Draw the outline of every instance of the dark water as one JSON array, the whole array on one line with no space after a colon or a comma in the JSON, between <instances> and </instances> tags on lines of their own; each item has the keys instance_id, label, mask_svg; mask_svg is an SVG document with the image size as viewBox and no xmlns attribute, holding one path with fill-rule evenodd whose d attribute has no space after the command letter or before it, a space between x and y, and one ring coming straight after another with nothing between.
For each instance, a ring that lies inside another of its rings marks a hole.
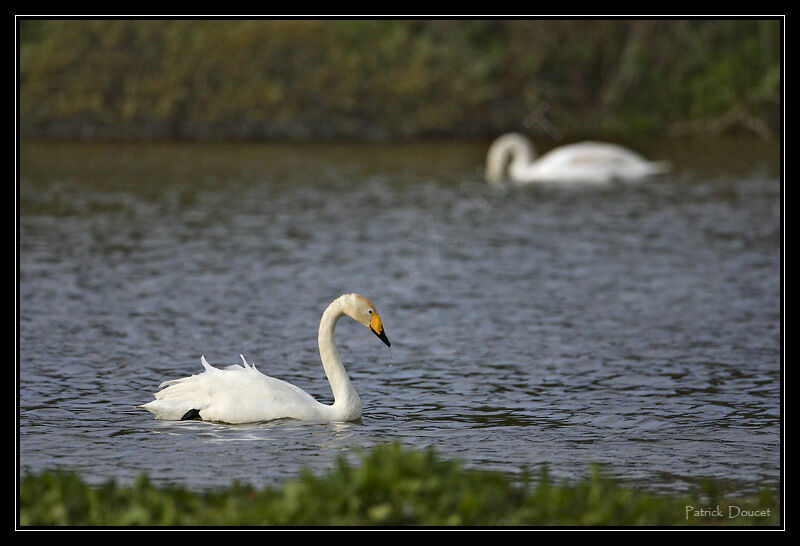
<instances>
[{"instance_id":1,"label":"dark water","mask_svg":"<svg viewBox=\"0 0 800 546\"><path fill-rule=\"evenodd\" d=\"M77 471L93 483L113 478L126 484L145 471L157 482L210 488L238 481L274 486L303 467L325 470L341 455L355 460L357 449L395 440L414 448L432 447L469 465L514 472L546 463L557 477L581 478L594 461L621 479L664 491L684 490L706 477L724 479L736 493L777 486L780 461L780 187L775 146L757 142L651 144L646 154L675 163L675 174L641 183L595 188L544 187L491 193L480 179L485 144L427 144L396 146L136 145L23 144L21 151L19 238L19 465L22 473L58 467ZM315 344L320 313L333 298L352 290L376 302L393 345L391 352L363 327L343 319L336 330L340 353L365 405L361 423L324 425L285 421L239 426L189 422L161 422L134 406L149 401L161 381L201 372L200 354L216 364L237 362L241 352L266 373L293 382L326 403L332 402Z\"/></svg>"}]
</instances>

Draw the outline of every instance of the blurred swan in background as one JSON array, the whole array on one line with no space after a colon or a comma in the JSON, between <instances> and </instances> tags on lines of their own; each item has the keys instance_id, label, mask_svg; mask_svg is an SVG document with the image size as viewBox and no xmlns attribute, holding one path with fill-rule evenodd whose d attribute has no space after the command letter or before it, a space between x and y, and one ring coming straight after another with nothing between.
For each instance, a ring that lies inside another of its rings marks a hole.
<instances>
[{"instance_id":1,"label":"blurred swan in background","mask_svg":"<svg viewBox=\"0 0 800 546\"><path fill-rule=\"evenodd\" d=\"M155 415L160 420L184 420L195 419L236 424L266 421L282 418L292 418L306 421L325 422L354 421L362 416L362 403L346 372L335 347L334 332L337 320L346 315L367 327L387 345L391 345L384 332L381 320L374 305L364 297L354 293L343 295L332 302L323 313L318 332L318 345L324 370L333 391L334 402L331 406L323 404L301 389L289 383L264 375L242 357L243 366L233 365L223 369L213 367L201 356L201 362L206 371L196 375L164 382L159 386L162 390L155 394L155 400L141 406Z\"/></svg>"},{"instance_id":2,"label":"blurred swan in background","mask_svg":"<svg viewBox=\"0 0 800 546\"><path fill-rule=\"evenodd\" d=\"M561 146L536 159L532 142L524 135L517 133L510 133L499 137L491 145L487 154L486 171L486 178L489 183L498 184L507 179L515 184L523 184L541 182L580 182L603 183L615 180L633 180L670 171L669 162L657 161L650 161L629 149L613 144L589 141Z\"/></svg>"}]
</instances>

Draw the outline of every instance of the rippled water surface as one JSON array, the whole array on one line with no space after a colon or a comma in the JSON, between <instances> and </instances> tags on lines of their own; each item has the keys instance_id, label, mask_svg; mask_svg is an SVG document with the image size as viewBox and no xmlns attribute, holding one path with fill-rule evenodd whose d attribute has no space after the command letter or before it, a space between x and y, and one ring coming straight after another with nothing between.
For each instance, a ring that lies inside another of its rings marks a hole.
<instances>
[{"instance_id":1,"label":"rippled water surface","mask_svg":"<svg viewBox=\"0 0 800 546\"><path fill-rule=\"evenodd\" d=\"M355 460L357 449L395 440L414 448L429 447L473 466L514 472L546 463L554 475L570 479L585 476L592 461L616 476L657 490L682 491L706 477L726 479L737 492L777 485L780 466L780 185L775 147L745 142L651 145L646 154L675 164L674 174L639 184L490 191L480 178L485 144L420 144L397 146L146 145L23 144L20 152L18 432L19 467L22 473L58 467L77 471L93 483L113 478L126 483L145 471L156 482L211 488L237 481L274 486L303 468L328 469L340 455ZM200 354L215 364L232 364L241 352L266 373L294 383L326 403L333 402L315 344L320 313L334 297L355 290L377 304L392 344L391 352L361 325L342 319L336 332L340 353L365 405L361 422L341 424L310 424L287 420L236 426L198 422L161 422L134 406L149 401L161 381L201 372Z\"/></svg>"}]
</instances>

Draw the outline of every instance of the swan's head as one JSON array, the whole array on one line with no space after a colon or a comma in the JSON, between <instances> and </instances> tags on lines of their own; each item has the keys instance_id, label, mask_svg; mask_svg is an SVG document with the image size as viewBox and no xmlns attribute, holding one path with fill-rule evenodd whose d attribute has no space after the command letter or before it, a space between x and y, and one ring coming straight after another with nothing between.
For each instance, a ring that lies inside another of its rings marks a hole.
<instances>
[{"instance_id":1,"label":"swan's head","mask_svg":"<svg viewBox=\"0 0 800 546\"><path fill-rule=\"evenodd\" d=\"M345 314L367 327L383 342L390 347L391 345L384 330L380 316L374 304L366 298L358 294L353 293L343 296L345 304Z\"/></svg>"},{"instance_id":2,"label":"swan's head","mask_svg":"<svg viewBox=\"0 0 800 546\"><path fill-rule=\"evenodd\" d=\"M491 144L487 154L485 178L491 184L500 184L508 178L515 178L508 173L512 167L526 166L535 159L535 148L528 137L519 133L508 133L499 137Z\"/></svg>"}]
</instances>

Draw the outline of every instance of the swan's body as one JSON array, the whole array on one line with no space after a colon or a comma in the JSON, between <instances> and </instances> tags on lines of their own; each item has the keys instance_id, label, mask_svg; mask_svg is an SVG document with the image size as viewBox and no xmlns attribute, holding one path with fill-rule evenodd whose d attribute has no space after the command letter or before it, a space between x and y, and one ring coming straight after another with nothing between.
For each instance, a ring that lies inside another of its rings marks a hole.
<instances>
[{"instance_id":1,"label":"swan's body","mask_svg":"<svg viewBox=\"0 0 800 546\"><path fill-rule=\"evenodd\" d=\"M301 389L289 383L265 375L242 359L243 366L235 365L222 369L213 367L201 356L201 361L205 371L197 375L165 382L160 385L161 390L155 394L155 400L141 406L155 415L158 419L171 420L194 419L230 423L250 423L285 418L322 422L352 421L361 418L362 403L343 366L334 343L335 324L341 316L346 315L365 325L385 343L390 345L383 330L381 320L373 304L359 294L346 294L333 301L324 312L319 326L318 343L323 367L333 392L335 402L331 405L322 404Z\"/></svg>"},{"instance_id":2,"label":"swan's body","mask_svg":"<svg viewBox=\"0 0 800 546\"><path fill-rule=\"evenodd\" d=\"M500 137L493 142L487 154L486 175L487 181L491 183L501 183L506 178L516 184L522 184L542 182L579 182L602 183L618 180L633 180L668 171L670 166L666 162L650 161L629 149L613 144L590 141L566 145L555 149L536 159L532 143L526 136L516 133L510 133Z\"/></svg>"}]
</instances>

